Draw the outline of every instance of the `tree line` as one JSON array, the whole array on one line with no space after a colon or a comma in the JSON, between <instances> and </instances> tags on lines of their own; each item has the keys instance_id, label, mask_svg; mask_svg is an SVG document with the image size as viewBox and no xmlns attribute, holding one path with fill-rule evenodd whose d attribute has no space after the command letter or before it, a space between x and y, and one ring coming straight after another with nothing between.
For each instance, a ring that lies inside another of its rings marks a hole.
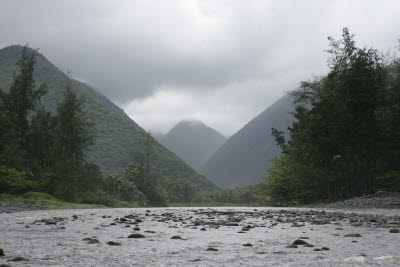
<instances>
[{"instance_id":1,"label":"tree line","mask_svg":"<svg viewBox=\"0 0 400 267\"><path fill-rule=\"evenodd\" d=\"M302 82L299 89L290 93L296 105L293 115L294 121L286 132L272 128L272 133L283 154L273 160L273 165L268 171L267 177L260 185L261 199L280 204L304 203L322 200L332 201L375 193L377 190L400 191L400 60L393 56L384 56L377 49L356 46L354 36L344 27L342 37L339 41L329 36L330 48L326 51L329 55L328 63L329 73L321 77L314 77L311 81Z\"/></svg>"},{"instance_id":2,"label":"tree line","mask_svg":"<svg viewBox=\"0 0 400 267\"><path fill-rule=\"evenodd\" d=\"M73 90L72 81L66 74L62 100L58 105L54 115L44 109L41 103L41 99L47 92L46 84L38 84L34 77L34 68L38 54L37 50L31 50L25 47L17 64L17 70L11 85L7 91L0 90L0 193L15 194L23 194L31 191L51 194L66 201L109 205L114 206L123 202L138 205L164 205L169 202L190 202L194 195L199 191L196 186L184 179L159 179L157 172L154 168L156 159L152 143L153 139L149 132L143 139L141 149L133 152L134 161L122 173L111 175L104 175L98 166L85 160L85 154L93 144L95 140L92 123L84 107L83 99Z\"/></svg>"}]
</instances>

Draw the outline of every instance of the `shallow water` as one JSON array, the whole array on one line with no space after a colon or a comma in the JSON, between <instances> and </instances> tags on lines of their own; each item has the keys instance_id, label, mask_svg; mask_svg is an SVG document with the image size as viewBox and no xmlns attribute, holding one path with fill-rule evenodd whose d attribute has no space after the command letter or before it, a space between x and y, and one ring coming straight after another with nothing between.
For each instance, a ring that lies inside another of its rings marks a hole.
<instances>
[{"instance_id":1,"label":"shallow water","mask_svg":"<svg viewBox=\"0 0 400 267\"><path fill-rule=\"evenodd\" d=\"M234 266L350 266L358 265L375 266L400 266L400 234L391 234L388 227L352 227L348 217L332 220L329 224L317 225L300 219L302 213L306 214L313 209L233 208L140 208L133 209L27 211L0 215L0 247L4 249L7 257L0 257L0 264L5 263L14 266ZM280 211L295 211L294 217L302 227L292 227L292 223L279 222ZM369 210L356 213L380 214L380 217L400 215L400 210ZM304 240L316 247L285 248L300 237L309 237ZM64 221L49 225L37 220L64 217ZM126 238L133 232L144 234L146 238L140 239ZM91 244L81 240L86 237L97 238L101 243ZM22 262L9 262L14 256L22 256L30 260ZM363 237L351 238L343 236L350 233L360 233ZM136 218L143 221L138 223L140 231L133 230ZM121 246L108 246L107 241L121 242ZM238 226L223 226L226 221L237 222ZM131 214L125 223L114 220ZM314 248L329 247L328 251L313 251ZM388 222L397 225L400 221L395 218ZM180 235L184 240L170 239L175 235ZM247 231L238 232L249 225L253 226ZM210 247L218 249L218 251L205 251ZM242 246L248 242L253 246ZM148 229L156 233L147 233ZM378 258L383 256L391 256L384 258Z\"/></svg>"}]
</instances>

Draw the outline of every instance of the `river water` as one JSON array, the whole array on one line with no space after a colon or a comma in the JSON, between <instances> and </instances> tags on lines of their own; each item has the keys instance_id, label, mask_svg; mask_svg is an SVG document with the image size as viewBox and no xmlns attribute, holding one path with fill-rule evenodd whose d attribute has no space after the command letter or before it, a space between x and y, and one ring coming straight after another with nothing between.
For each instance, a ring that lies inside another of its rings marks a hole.
<instances>
[{"instance_id":1,"label":"river water","mask_svg":"<svg viewBox=\"0 0 400 267\"><path fill-rule=\"evenodd\" d=\"M7 256L0 258L0 264L7 264L11 266L358 266L400 266L400 233L389 233L389 229L394 226L400 226L400 210L384 210L349 212L324 211L311 209L237 208L140 208L134 209L60 210L25 211L0 215L0 246ZM299 238L314 246L307 247L300 245L296 248L286 247ZM143 234L145 238L136 239L127 237L133 233ZM18 256L25 257L27 261L9 261ZM84 241L84 238L98 239L99 243ZM108 246L109 241L120 242L119 246ZM345 237L345 235L358 233L362 237ZM326 246L329 250L313 251ZM178 235L183 239L170 239Z\"/></svg>"}]
</instances>

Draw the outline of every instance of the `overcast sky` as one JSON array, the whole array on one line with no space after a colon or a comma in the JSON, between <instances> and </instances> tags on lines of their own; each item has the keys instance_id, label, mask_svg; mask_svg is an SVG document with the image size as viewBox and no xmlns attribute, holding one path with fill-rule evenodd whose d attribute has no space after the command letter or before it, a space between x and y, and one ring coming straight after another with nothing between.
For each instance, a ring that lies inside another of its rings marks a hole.
<instances>
[{"instance_id":1,"label":"overcast sky","mask_svg":"<svg viewBox=\"0 0 400 267\"><path fill-rule=\"evenodd\" d=\"M62 70L71 70L74 77L88 83L122 107L128 115L144 128L157 132L165 132L182 119L198 119L229 137L285 93L297 87L300 81L326 73L326 52L329 35L339 38L343 27L348 27L360 45L372 46L382 51L397 49L400 33L400 1L335 0L293 1L222 0L208 1L175 0L144 1L91 0L0 0L0 47L15 44L29 44L34 48L40 48L40 52Z\"/></svg>"}]
</instances>

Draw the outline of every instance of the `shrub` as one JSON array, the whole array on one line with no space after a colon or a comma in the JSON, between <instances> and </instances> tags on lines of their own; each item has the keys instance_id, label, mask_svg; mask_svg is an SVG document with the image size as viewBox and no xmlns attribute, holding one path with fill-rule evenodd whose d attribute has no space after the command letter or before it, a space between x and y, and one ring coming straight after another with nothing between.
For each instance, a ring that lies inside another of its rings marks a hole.
<instances>
[{"instance_id":1,"label":"shrub","mask_svg":"<svg viewBox=\"0 0 400 267\"><path fill-rule=\"evenodd\" d=\"M26 179L26 174L17 170L12 168L8 168L5 166L0 166L0 192L2 193L19 194L24 193L28 191L31 191L37 188L38 184L37 182Z\"/></svg>"},{"instance_id":2,"label":"shrub","mask_svg":"<svg viewBox=\"0 0 400 267\"><path fill-rule=\"evenodd\" d=\"M110 206L116 205L118 201L111 196L111 195L106 192L102 190L95 190L97 191L89 192L84 192L82 195L81 202L87 204L97 204L101 205Z\"/></svg>"}]
</instances>

